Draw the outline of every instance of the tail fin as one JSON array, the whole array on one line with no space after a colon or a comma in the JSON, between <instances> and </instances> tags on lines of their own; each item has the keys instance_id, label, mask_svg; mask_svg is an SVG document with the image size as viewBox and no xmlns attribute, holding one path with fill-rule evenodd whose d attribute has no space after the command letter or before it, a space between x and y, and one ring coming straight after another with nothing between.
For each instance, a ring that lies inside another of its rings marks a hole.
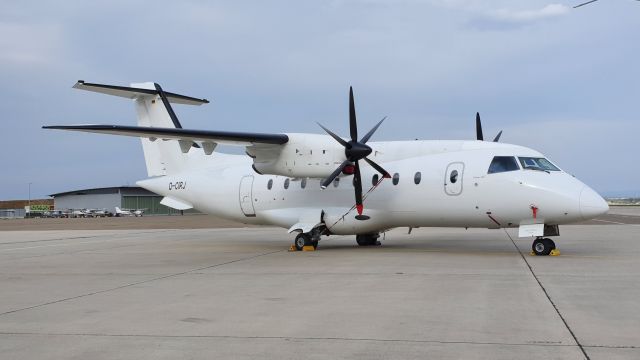
<instances>
[{"instance_id":1,"label":"tail fin","mask_svg":"<svg viewBox=\"0 0 640 360\"><path fill-rule=\"evenodd\" d=\"M207 99L200 99L163 91L159 84L150 82L133 84L129 87L87 83L81 80L75 83L74 88L133 99L135 105L139 127L183 128L172 108L171 103L198 105L209 103ZM180 149L184 145L174 141L155 141L145 138L141 138L148 176L159 176L179 172L186 163L186 149ZM192 146L199 147L194 142Z\"/></svg>"}]
</instances>

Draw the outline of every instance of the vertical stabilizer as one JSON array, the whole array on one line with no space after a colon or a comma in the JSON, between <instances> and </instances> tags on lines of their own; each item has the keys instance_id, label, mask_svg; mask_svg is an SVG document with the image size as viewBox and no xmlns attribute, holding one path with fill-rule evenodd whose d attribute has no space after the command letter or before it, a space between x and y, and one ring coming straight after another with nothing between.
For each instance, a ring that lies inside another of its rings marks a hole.
<instances>
[{"instance_id":1,"label":"vertical stabilizer","mask_svg":"<svg viewBox=\"0 0 640 360\"><path fill-rule=\"evenodd\" d=\"M91 83L80 80L72 87L78 89L132 99L135 105L139 126L161 128L183 128L172 108L171 103L190 105L201 105L210 102L205 99L201 99L164 91L158 84L149 82L133 84L129 87ZM153 138L141 138L147 170L149 176L160 176L179 172L186 166L188 157L193 147L200 147L196 143L185 141L169 141Z\"/></svg>"},{"instance_id":2,"label":"vertical stabilizer","mask_svg":"<svg viewBox=\"0 0 640 360\"><path fill-rule=\"evenodd\" d=\"M186 155L182 153L179 144L175 141L164 141L161 139L153 139L141 138L148 176L159 176L177 172L182 168L181 164L184 164ZM156 94L151 95L143 95L139 96L134 99L138 123L139 126L151 127L172 128L176 127L160 96ZM143 83L131 84L131 87L155 90L155 83Z\"/></svg>"}]
</instances>

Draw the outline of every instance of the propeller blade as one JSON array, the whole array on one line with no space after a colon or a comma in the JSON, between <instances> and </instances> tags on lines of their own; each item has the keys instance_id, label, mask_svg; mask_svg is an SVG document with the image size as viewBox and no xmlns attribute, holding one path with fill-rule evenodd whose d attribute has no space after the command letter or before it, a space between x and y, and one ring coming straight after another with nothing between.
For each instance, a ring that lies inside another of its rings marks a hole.
<instances>
[{"instance_id":1,"label":"propeller blade","mask_svg":"<svg viewBox=\"0 0 640 360\"><path fill-rule=\"evenodd\" d=\"M362 190L362 186L360 170L358 161L355 161L354 185L355 191L356 208L358 213L358 215L362 215L363 209Z\"/></svg>"},{"instance_id":2,"label":"propeller blade","mask_svg":"<svg viewBox=\"0 0 640 360\"><path fill-rule=\"evenodd\" d=\"M332 174L323 181L321 185L321 189L324 189L331 184L334 180L343 170L350 162L349 160L345 160Z\"/></svg>"},{"instance_id":3,"label":"propeller blade","mask_svg":"<svg viewBox=\"0 0 640 360\"><path fill-rule=\"evenodd\" d=\"M585 2L575 6L572 8L578 8L589 4L595 2L599 0L591 0L586 2Z\"/></svg>"},{"instance_id":4,"label":"propeller blade","mask_svg":"<svg viewBox=\"0 0 640 360\"><path fill-rule=\"evenodd\" d=\"M346 148L350 148L351 146L350 144L341 138L337 135L332 132L321 124L319 123L317 123L321 128L331 136L338 142L344 146Z\"/></svg>"},{"instance_id":5,"label":"propeller blade","mask_svg":"<svg viewBox=\"0 0 640 360\"><path fill-rule=\"evenodd\" d=\"M499 140L502 134L502 129L496 136L493 140L493 142L499 142Z\"/></svg>"},{"instance_id":6,"label":"propeller blade","mask_svg":"<svg viewBox=\"0 0 640 360\"><path fill-rule=\"evenodd\" d=\"M477 140L483 141L483 135L480 117L479 113L477 111L476 116L476 130Z\"/></svg>"},{"instance_id":7,"label":"propeller blade","mask_svg":"<svg viewBox=\"0 0 640 360\"><path fill-rule=\"evenodd\" d=\"M376 124L361 140L360 142L363 143L369 142L368 141L382 123L387 117L386 116Z\"/></svg>"},{"instance_id":8,"label":"propeller blade","mask_svg":"<svg viewBox=\"0 0 640 360\"><path fill-rule=\"evenodd\" d=\"M355 108L354 102L353 91L352 87L350 87L349 100L349 113L350 131L351 139L353 142L357 142L358 135Z\"/></svg>"},{"instance_id":9,"label":"propeller blade","mask_svg":"<svg viewBox=\"0 0 640 360\"><path fill-rule=\"evenodd\" d=\"M367 158L364 158L365 161L370 165L377 171L382 174L384 178L391 178L391 176L386 170L376 163L371 160Z\"/></svg>"}]
</instances>

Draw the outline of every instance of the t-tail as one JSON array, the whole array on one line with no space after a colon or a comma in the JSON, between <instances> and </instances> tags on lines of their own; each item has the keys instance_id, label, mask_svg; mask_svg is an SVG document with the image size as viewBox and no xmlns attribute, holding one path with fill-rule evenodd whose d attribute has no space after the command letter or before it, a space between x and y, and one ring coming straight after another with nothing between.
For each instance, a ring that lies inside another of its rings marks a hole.
<instances>
[{"instance_id":1,"label":"t-tail","mask_svg":"<svg viewBox=\"0 0 640 360\"><path fill-rule=\"evenodd\" d=\"M158 83L135 83L128 87L90 83L80 80L72 88L132 99L135 104L138 126L110 125L69 125L43 126L43 128L97 133L137 137L141 138L148 175L149 177L177 174L192 164L196 166L202 164L202 157L212 155L218 144L249 146L257 144L274 144L281 145L289 141L288 136L284 134L268 134L184 129L170 104L201 105L210 101L164 91Z\"/></svg>"},{"instance_id":2,"label":"t-tail","mask_svg":"<svg viewBox=\"0 0 640 360\"><path fill-rule=\"evenodd\" d=\"M79 89L132 99L134 101L137 117L137 126L142 127L148 127L170 129L182 129L182 126L170 103L192 105L208 104L209 100L196 98L164 91L159 84L150 82L142 83L135 83L128 87L90 83L80 80L72 87ZM160 138L150 137L142 137L141 139L147 170L149 176L159 176L179 172L186 162L186 158L183 154L188 152L192 146L200 147L195 142L187 140L171 141L155 141Z\"/></svg>"}]
</instances>

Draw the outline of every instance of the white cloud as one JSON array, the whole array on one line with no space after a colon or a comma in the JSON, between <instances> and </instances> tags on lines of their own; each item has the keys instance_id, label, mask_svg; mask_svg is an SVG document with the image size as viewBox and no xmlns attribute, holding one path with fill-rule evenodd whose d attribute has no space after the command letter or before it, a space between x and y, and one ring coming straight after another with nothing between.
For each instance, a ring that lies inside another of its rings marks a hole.
<instances>
[{"instance_id":1,"label":"white cloud","mask_svg":"<svg viewBox=\"0 0 640 360\"><path fill-rule=\"evenodd\" d=\"M506 9L501 9L490 12L488 15L492 18L496 20L514 23L526 23L561 16L566 14L570 11L570 7L560 4L549 4L540 9L534 10L519 10L521 11Z\"/></svg>"}]
</instances>

